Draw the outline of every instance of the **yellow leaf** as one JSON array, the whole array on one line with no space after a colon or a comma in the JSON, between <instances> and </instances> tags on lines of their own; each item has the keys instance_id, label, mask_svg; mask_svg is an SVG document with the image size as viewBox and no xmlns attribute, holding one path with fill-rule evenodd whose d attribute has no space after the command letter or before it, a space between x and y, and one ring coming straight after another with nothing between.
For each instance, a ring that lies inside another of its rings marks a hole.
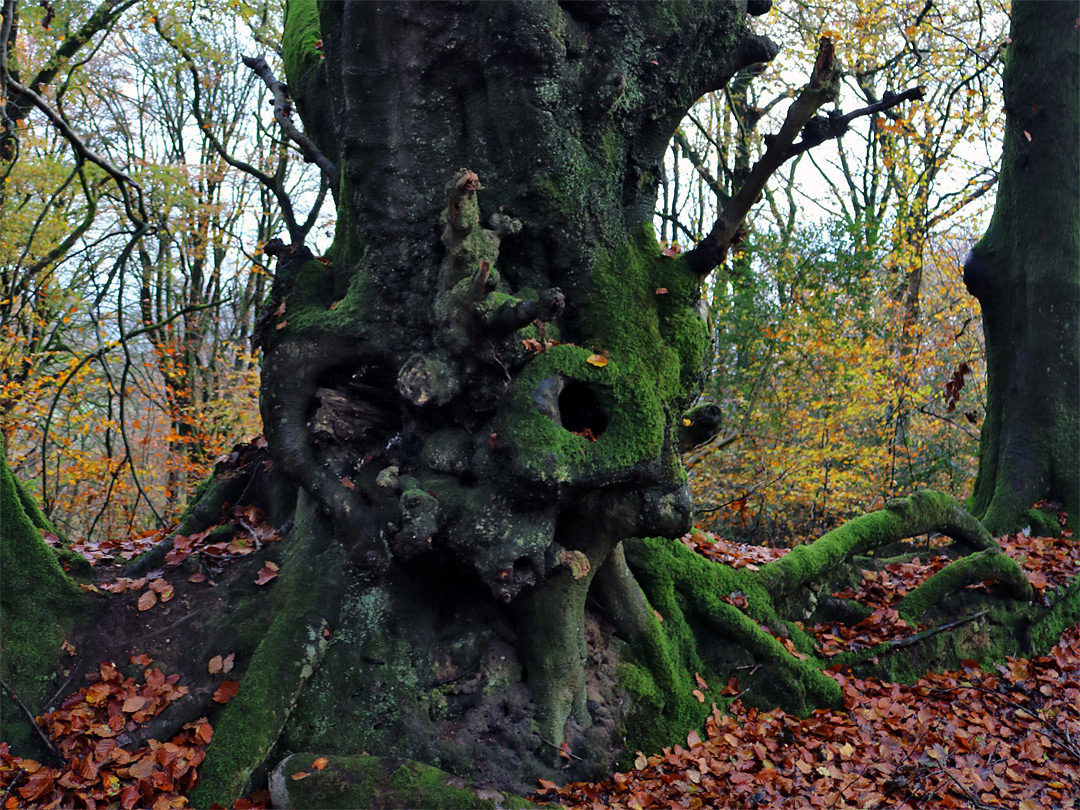
<instances>
[{"instance_id":1,"label":"yellow leaf","mask_svg":"<svg viewBox=\"0 0 1080 810\"><path fill-rule=\"evenodd\" d=\"M608 360L605 356L597 354L591 354L586 360L587 363L596 367L602 367L607 366Z\"/></svg>"}]
</instances>

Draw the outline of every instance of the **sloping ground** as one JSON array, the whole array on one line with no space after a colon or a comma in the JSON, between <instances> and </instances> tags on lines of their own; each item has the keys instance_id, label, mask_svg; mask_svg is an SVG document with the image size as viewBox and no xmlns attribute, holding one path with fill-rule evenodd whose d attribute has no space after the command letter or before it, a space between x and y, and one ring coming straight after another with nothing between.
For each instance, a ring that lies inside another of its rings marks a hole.
<instances>
[{"instance_id":1,"label":"sloping ground","mask_svg":"<svg viewBox=\"0 0 1080 810\"><path fill-rule=\"evenodd\" d=\"M1028 660L1009 659L994 671L984 671L972 660L960 671L929 675L909 686L847 676L843 665L836 664L829 673L844 691L843 711L815 711L806 719L777 710L762 713L735 700L725 714L714 708L703 739L695 730L686 743L651 756L638 754L632 771L616 774L603 783L578 783L559 787L547 782L532 798L576 808L833 808L837 810L1004 807L1033 810L1080 807L1080 628L1073 626L1047 656ZM913 548L921 556L865 574L860 588L836 594L871 606L874 613L851 627L835 625L812 627L826 654L837 654L928 632L899 620L893 605L947 562L931 545ZM1001 539L1002 547L1021 564L1039 595L1066 584L1080 572L1080 545L1068 538L1031 537L1022 534ZM786 552L732 544L699 534L683 540L705 556L735 567L762 565ZM738 684L733 680L723 692L738 695Z\"/></svg>"}]
</instances>

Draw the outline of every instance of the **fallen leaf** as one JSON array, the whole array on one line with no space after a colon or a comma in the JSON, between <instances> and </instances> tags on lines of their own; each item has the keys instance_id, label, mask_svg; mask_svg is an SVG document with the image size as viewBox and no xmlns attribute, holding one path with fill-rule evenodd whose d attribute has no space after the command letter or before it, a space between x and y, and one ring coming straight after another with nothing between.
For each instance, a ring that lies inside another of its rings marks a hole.
<instances>
[{"instance_id":1,"label":"fallen leaf","mask_svg":"<svg viewBox=\"0 0 1080 810\"><path fill-rule=\"evenodd\" d=\"M593 353L586 360L587 363L596 367L603 367L607 365L608 359L602 355Z\"/></svg>"},{"instance_id":2,"label":"fallen leaf","mask_svg":"<svg viewBox=\"0 0 1080 810\"><path fill-rule=\"evenodd\" d=\"M658 287L655 291L655 295L665 295L669 292L667 288L663 287Z\"/></svg>"},{"instance_id":3,"label":"fallen leaf","mask_svg":"<svg viewBox=\"0 0 1080 810\"><path fill-rule=\"evenodd\" d=\"M312 767L313 768L320 771L325 768L329 761L324 757L319 757L313 762Z\"/></svg>"},{"instance_id":4,"label":"fallen leaf","mask_svg":"<svg viewBox=\"0 0 1080 810\"><path fill-rule=\"evenodd\" d=\"M211 658L208 664L208 670L210 674L216 674L221 671L223 663L223 659L221 655L216 655Z\"/></svg>"},{"instance_id":5,"label":"fallen leaf","mask_svg":"<svg viewBox=\"0 0 1080 810\"><path fill-rule=\"evenodd\" d=\"M133 696L126 699L122 706L122 710L127 713L133 713L144 708L148 702L148 698L141 696Z\"/></svg>"},{"instance_id":6,"label":"fallen leaf","mask_svg":"<svg viewBox=\"0 0 1080 810\"><path fill-rule=\"evenodd\" d=\"M157 595L152 590L148 590L139 597L138 606L139 611L146 611L153 607L157 601Z\"/></svg>"},{"instance_id":7,"label":"fallen leaf","mask_svg":"<svg viewBox=\"0 0 1080 810\"><path fill-rule=\"evenodd\" d=\"M258 585L264 585L276 577L278 574L279 567L275 563L268 561L258 573L258 576L255 582Z\"/></svg>"},{"instance_id":8,"label":"fallen leaf","mask_svg":"<svg viewBox=\"0 0 1080 810\"><path fill-rule=\"evenodd\" d=\"M295 781L298 781L308 777L310 775L309 772L302 771L292 774L291 779Z\"/></svg>"},{"instance_id":9,"label":"fallen leaf","mask_svg":"<svg viewBox=\"0 0 1080 810\"><path fill-rule=\"evenodd\" d=\"M227 673L231 672L234 666L235 653L231 653L225 657L222 664L222 672Z\"/></svg>"},{"instance_id":10,"label":"fallen leaf","mask_svg":"<svg viewBox=\"0 0 1080 810\"><path fill-rule=\"evenodd\" d=\"M282 321L276 324L275 328L278 330L284 329L285 328L287 324L287 319L286 321Z\"/></svg>"},{"instance_id":11,"label":"fallen leaf","mask_svg":"<svg viewBox=\"0 0 1080 810\"><path fill-rule=\"evenodd\" d=\"M351 491L355 489L355 485L351 478L347 477L339 477L339 482L346 488Z\"/></svg>"},{"instance_id":12,"label":"fallen leaf","mask_svg":"<svg viewBox=\"0 0 1080 810\"><path fill-rule=\"evenodd\" d=\"M225 704L238 693L239 682L227 680L222 682L214 693L212 698L216 703Z\"/></svg>"}]
</instances>

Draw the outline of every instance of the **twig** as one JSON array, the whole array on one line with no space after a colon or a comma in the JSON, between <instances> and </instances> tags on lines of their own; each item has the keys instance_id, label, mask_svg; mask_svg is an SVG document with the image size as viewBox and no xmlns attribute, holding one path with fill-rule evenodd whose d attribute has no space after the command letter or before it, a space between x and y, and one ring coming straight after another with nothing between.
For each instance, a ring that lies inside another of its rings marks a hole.
<instances>
[{"instance_id":1,"label":"twig","mask_svg":"<svg viewBox=\"0 0 1080 810\"><path fill-rule=\"evenodd\" d=\"M52 742L38 723L35 715L16 693L5 682L0 681L2 687L25 714L29 720L31 725L45 747L46 750L55 760L54 764L62 767L65 762L64 758Z\"/></svg>"},{"instance_id":2,"label":"twig","mask_svg":"<svg viewBox=\"0 0 1080 810\"><path fill-rule=\"evenodd\" d=\"M896 641L888 642L888 647L883 652L889 652L895 649L915 644L930 636L969 622L974 621L989 613L990 609L984 609L966 617L941 625L937 625L924 630Z\"/></svg>"},{"instance_id":3,"label":"twig","mask_svg":"<svg viewBox=\"0 0 1080 810\"><path fill-rule=\"evenodd\" d=\"M574 754L570 751L568 746L566 747L558 746L553 743L539 734L541 741L563 754L580 761L582 758Z\"/></svg>"},{"instance_id":4,"label":"twig","mask_svg":"<svg viewBox=\"0 0 1080 810\"><path fill-rule=\"evenodd\" d=\"M262 544L253 528L247 524L244 520L241 519L238 524L249 533L254 541L256 551L262 549Z\"/></svg>"},{"instance_id":5,"label":"twig","mask_svg":"<svg viewBox=\"0 0 1080 810\"><path fill-rule=\"evenodd\" d=\"M69 676L65 681L49 700L44 704L44 708L47 712L55 702L59 696L65 692L82 667L83 659L77 659L73 668Z\"/></svg>"}]
</instances>

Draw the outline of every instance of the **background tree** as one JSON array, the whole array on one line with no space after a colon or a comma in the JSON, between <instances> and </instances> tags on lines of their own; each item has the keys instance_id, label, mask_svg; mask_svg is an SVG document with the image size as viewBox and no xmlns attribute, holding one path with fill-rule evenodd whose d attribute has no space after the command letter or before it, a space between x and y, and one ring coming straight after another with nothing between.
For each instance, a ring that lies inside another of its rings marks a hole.
<instances>
[{"instance_id":1,"label":"background tree","mask_svg":"<svg viewBox=\"0 0 1080 810\"><path fill-rule=\"evenodd\" d=\"M984 237L974 246L965 266L964 281L982 305L988 367L988 411L980 442L980 463L973 508L987 526L999 531L1015 528L1036 501L1046 498L1062 503L1072 517L1080 513L1080 387L1080 155L1075 136L1080 110L1080 67L1077 30L1080 6L1070 3L1017 3L1013 10L1013 31L1006 58L1005 95L1007 118L1000 182L993 218Z\"/></svg>"}]
</instances>

